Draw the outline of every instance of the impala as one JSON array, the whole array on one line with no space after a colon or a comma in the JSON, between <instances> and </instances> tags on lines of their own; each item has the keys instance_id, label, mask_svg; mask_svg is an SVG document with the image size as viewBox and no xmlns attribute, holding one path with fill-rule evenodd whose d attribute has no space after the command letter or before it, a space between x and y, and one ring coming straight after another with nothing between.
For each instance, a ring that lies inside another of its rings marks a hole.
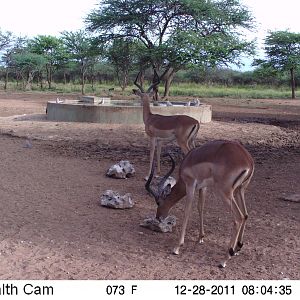
<instances>
[{"instance_id":1,"label":"impala","mask_svg":"<svg viewBox=\"0 0 300 300\"><path fill-rule=\"evenodd\" d=\"M151 171L151 167L153 163L155 148L157 148L157 174L160 174L160 163L161 145L162 141L172 142L175 139L185 155L193 148L195 147L194 141L200 127L199 122L195 119L186 115L178 115L166 116L152 113L150 107L150 101L154 94L153 90L159 83L159 79L151 85L146 92L143 90L142 86L137 83L138 78L140 73L139 72L134 83L140 90L133 89L134 94L140 96L143 108L143 119L145 126L145 132L150 138L150 165L148 175L145 179L146 181Z\"/></svg>"},{"instance_id":2,"label":"impala","mask_svg":"<svg viewBox=\"0 0 300 300\"><path fill-rule=\"evenodd\" d=\"M232 213L234 221L233 230L228 250L225 257L221 262L219 267L225 267L228 260L239 251L240 251L243 245L243 236L246 222L248 215L244 195L246 189L253 175L254 169L254 163L253 159L247 150L239 142L215 140L207 143L200 147L195 148L186 155L181 164L179 170L179 176L176 184L168 195L162 188L165 181L173 171L175 167L175 163L172 157L169 155L172 161L172 168L162 179L158 186L158 191L153 190L150 186L153 177L154 169L154 164L152 165L151 172L145 186L146 188L154 197L158 206L156 214L156 218L161 221L166 217L173 206L186 195L185 212L180 237L178 242L173 251L174 254L179 254L179 249L184 243L185 234L195 192L199 191L198 211L200 218L200 226L199 243L203 243L204 234L203 219L203 209L207 187L214 186L215 189L230 209Z\"/></svg>"}]
</instances>

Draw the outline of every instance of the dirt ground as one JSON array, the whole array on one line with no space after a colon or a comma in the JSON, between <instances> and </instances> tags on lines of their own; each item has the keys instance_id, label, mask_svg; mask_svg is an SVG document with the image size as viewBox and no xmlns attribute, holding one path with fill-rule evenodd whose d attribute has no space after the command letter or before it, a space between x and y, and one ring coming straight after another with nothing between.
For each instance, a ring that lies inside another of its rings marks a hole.
<instances>
[{"instance_id":1,"label":"dirt ground","mask_svg":"<svg viewBox=\"0 0 300 300\"><path fill-rule=\"evenodd\" d=\"M105 125L82 123L50 122L45 119L46 100L57 98L55 94L5 93L0 94L0 203L1 207L0 238L0 279L300 279L300 203L283 201L282 197L300 193L300 100L259 100L203 99L204 102L213 104L213 122L202 124L197 139L198 145L213 139L227 139L240 140L254 157L256 165L255 174L246 194L249 217L245 232L244 247L239 256L233 258L225 269L219 269L217 265L226 251L232 226L232 217L230 212L212 192L207 199L205 214L206 237L203 245L197 244L198 228L198 216L195 208L190 219L185 244L179 256L175 256L170 253L178 238L183 214L184 200L171 211L177 218L177 225L172 233L157 233L139 226L142 220L155 212L156 204L144 189L144 177L148 169L149 143L142 126ZM99 206L100 195L107 189L113 189L123 193L130 192L136 204L131 210L114 210ZM124 180L115 180L105 176L106 170L121 159L127 159L134 164L137 176ZM174 153L179 164L181 157L177 144L168 144L163 148ZM33 147L27 147L27 140L31 141ZM169 163L164 163L165 170Z\"/></svg>"}]
</instances>

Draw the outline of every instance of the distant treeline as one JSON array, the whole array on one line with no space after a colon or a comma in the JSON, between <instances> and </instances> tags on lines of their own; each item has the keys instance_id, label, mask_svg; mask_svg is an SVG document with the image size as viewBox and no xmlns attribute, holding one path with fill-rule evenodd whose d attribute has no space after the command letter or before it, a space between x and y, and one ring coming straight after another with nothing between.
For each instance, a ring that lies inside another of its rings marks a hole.
<instances>
[{"instance_id":1,"label":"distant treeline","mask_svg":"<svg viewBox=\"0 0 300 300\"><path fill-rule=\"evenodd\" d=\"M229 87L233 86L262 85L272 87L286 87L290 85L290 80L288 72L281 74L270 74L269 76L260 70L248 71L240 71L231 69L219 68L203 70L204 69L190 68L192 69L178 71L174 77L173 82L176 83L193 83L211 85L223 85ZM117 75L113 66L109 63L96 63L91 71L87 71L85 76L87 84L106 84L113 83L118 85ZM52 78L53 81L52 88L55 89L55 83L68 84L80 84L81 78L79 67L75 65L63 70L56 70ZM3 89L4 81L8 79L9 82L19 83L21 88L22 82L20 77L16 72L11 72L7 75L5 67L0 66L0 89ZM46 79L35 75L33 81L35 84L40 84L42 89L47 88L46 83ZM138 70L134 71L131 71L129 75L129 82L133 83L138 72ZM149 70L149 74L145 73L145 79L151 80L152 75ZM300 74L297 74L296 79L297 86L300 86Z\"/></svg>"}]
</instances>

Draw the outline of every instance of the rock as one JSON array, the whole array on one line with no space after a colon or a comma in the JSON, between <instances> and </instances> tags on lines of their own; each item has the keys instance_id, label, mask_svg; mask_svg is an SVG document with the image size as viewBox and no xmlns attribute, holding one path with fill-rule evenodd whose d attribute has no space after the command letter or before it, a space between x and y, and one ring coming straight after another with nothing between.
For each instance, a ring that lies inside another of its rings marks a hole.
<instances>
[{"instance_id":1,"label":"rock","mask_svg":"<svg viewBox=\"0 0 300 300\"><path fill-rule=\"evenodd\" d=\"M184 105L187 106L192 106L199 107L201 104L200 100L197 98L195 99L194 99L190 101L189 101Z\"/></svg>"},{"instance_id":2,"label":"rock","mask_svg":"<svg viewBox=\"0 0 300 300\"><path fill-rule=\"evenodd\" d=\"M197 107L199 107L201 104L200 100L197 98L195 100L194 98L191 102L191 105Z\"/></svg>"},{"instance_id":3,"label":"rock","mask_svg":"<svg viewBox=\"0 0 300 300\"><path fill-rule=\"evenodd\" d=\"M165 182L163 186L163 191L164 195L163 197L167 196L171 191L171 190L176 183L176 179L174 177L170 176L169 176ZM161 176L157 176L154 181L154 185L158 185L162 178Z\"/></svg>"},{"instance_id":4,"label":"rock","mask_svg":"<svg viewBox=\"0 0 300 300\"><path fill-rule=\"evenodd\" d=\"M121 179L125 179L134 175L135 174L135 170L132 164L127 160L121 160L120 162L110 167L107 172L106 175L113 178Z\"/></svg>"},{"instance_id":5,"label":"rock","mask_svg":"<svg viewBox=\"0 0 300 300\"><path fill-rule=\"evenodd\" d=\"M165 188L169 185L172 189L173 187L176 183L176 179L174 177L170 176L166 179L166 180L163 186L163 188ZM155 176L155 178L153 180L153 184L154 186L159 184L163 177L161 176Z\"/></svg>"},{"instance_id":6,"label":"rock","mask_svg":"<svg viewBox=\"0 0 300 300\"><path fill-rule=\"evenodd\" d=\"M32 142L28 139L27 139L24 144L23 147L23 148L27 148L31 149L32 147Z\"/></svg>"},{"instance_id":7,"label":"rock","mask_svg":"<svg viewBox=\"0 0 300 300\"><path fill-rule=\"evenodd\" d=\"M130 177L130 176L134 175L135 171L135 170L132 164L127 160L121 160L119 163L120 167L123 168L124 172L126 173L126 177Z\"/></svg>"},{"instance_id":8,"label":"rock","mask_svg":"<svg viewBox=\"0 0 300 300\"><path fill-rule=\"evenodd\" d=\"M176 217L172 215L170 215L165 218L166 219L160 220L156 219L155 216L152 216L145 219L140 225L142 227L147 228L153 231L166 233L167 232L172 232L172 228L176 225Z\"/></svg>"},{"instance_id":9,"label":"rock","mask_svg":"<svg viewBox=\"0 0 300 300\"><path fill-rule=\"evenodd\" d=\"M127 193L123 196L122 197L119 193L112 190L107 190L101 195L100 200L100 202L102 206L110 207L111 208L122 209L131 208L134 206L134 202L131 197L131 193Z\"/></svg>"},{"instance_id":10,"label":"rock","mask_svg":"<svg viewBox=\"0 0 300 300\"><path fill-rule=\"evenodd\" d=\"M170 176L169 176L165 182L163 188L165 189L169 184L170 188L174 188L173 187L176 183L176 179L174 177Z\"/></svg>"},{"instance_id":11,"label":"rock","mask_svg":"<svg viewBox=\"0 0 300 300\"><path fill-rule=\"evenodd\" d=\"M108 169L108 170L106 174L107 176L120 179L125 179L126 177L126 176L125 172L124 172L122 167L117 164L116 164L112 166Z\"/></svg>"}]
</instances>

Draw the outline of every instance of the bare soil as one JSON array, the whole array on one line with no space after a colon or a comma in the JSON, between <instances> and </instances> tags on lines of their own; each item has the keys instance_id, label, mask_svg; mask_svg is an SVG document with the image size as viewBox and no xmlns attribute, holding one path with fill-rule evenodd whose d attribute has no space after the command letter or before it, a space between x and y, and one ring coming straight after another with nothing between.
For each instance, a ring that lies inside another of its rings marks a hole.
<instances>
[{"instance_id":1,"label":"bare soil","mask_svg":"<svg viewBox=\"0 0 300 300\"><path fill-rule=\"evenodd\" d=\"M253 155L256 165L255 174L246 194L249 217L245 232L244 247L239 256L232 258L225 269L218 269L217 265L227 250L232 224L232 214L212 192L208 197L205 212L206 239L203 245L197 244L198 230L198 216L195 208L190 219L185 244L179 256L175 256L170 253L178 238L183 215L184 199L171 211L177 218L177 225L172 233L157 233L138 226L144 219L155 212L156 203L145 191L143 178L147 172L149 156L149 143L142 126L107 125L83 123L51 122L46 120L45 111L47 100L55 99L57 95L42 93L1 93L0 95L0 203L1 207L0 238L0 279L300 279L300 203L283 201L282 197L300 193L300 100L264 100L205 99L201 101L213 104L213 121L208 124L202 124L197 139L198 146L212 139L225 139L240 140ZM136 204L133 209L123 210L107 209L99 205L100 195L107 189L116 190L123 194L130 192ZM134 164L137 176L124 180L115 180L105 176L106 170L121 159L127 159ZM182 156L177 144L168 144L163 148L174 153L179 164ZM168 162L164 162L164 169L168 169ZM29 140L33 147L28 147Z\"/></svg>"}]
</instances>

